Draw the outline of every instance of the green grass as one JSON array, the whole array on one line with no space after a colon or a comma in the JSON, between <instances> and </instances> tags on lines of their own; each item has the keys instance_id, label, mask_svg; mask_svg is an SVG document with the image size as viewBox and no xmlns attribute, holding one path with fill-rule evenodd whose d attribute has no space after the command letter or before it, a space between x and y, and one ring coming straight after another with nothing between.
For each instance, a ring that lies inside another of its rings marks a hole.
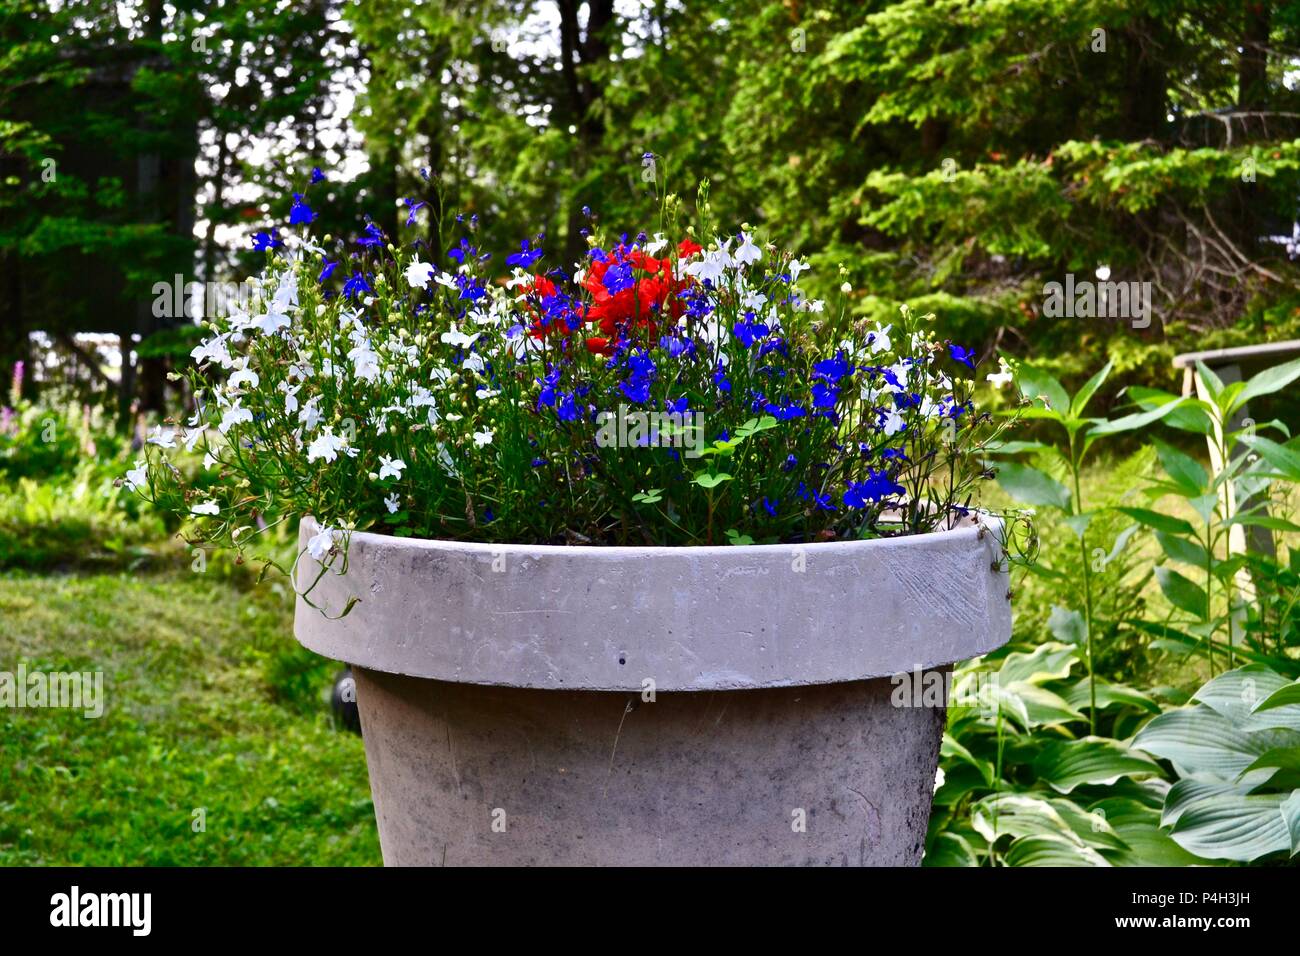
<instances>
[{"instance_id":1,"label":"green grass","mask_svg":"<svg viewBox=\"0 0 1300 956\"><path fill-rule=\"evenodd\" d=\"M230 573L214 561L205 574L182 570L66 576L0 575L0 669L103 671L106 708L99 720L58 709L0 709L0 865L378 865L380 859L361 739L333 727L324 697L337 666L300 648L291 637L291 597L281 582L249 589L246 574ZM194 832L194 809L205 808L206 830Z\"/></svg>"}]
</instances>

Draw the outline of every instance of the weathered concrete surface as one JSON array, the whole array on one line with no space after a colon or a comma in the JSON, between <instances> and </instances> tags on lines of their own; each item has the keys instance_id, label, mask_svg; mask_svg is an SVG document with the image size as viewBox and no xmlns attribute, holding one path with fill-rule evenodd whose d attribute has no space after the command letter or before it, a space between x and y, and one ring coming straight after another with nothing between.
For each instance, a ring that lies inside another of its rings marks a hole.
<instances>
[{"instance_id":1,"label":"weathered concrete surface","mask_svg":"<svg viewBox=\"0 0 1300 956\"><path fill-rule=\"evenodd\" d=\"M541 688L640 691L648 679L660 691L737 689L805 685L865 679L942 665L984 654L1009 640L1011 621L1007 573L998 569L1000 522L988 518L988 528L967 524L951 531L900 538L793 546L647 548L492 545L401 538L365 533L351 535L346 574L325 573L309 598L336 615L354 595L360 601L342 620L329 620L299 599L295 623L296 638L322 655L377 671L475 684ZM321 571L316 561L304 554L297 573L301 588ZM302 520L301 548L318 529L311 518Z\"/></svg>"},{"instance_id":2,"label":"weathered concrete surface","mask_svg":"<svg viewBox=\"0 0 1300 956\"><path fill-rule=\"evenodd\" d=\"M889 679L758 690L661 694L648 703L638 694L490 687L398 676L359 669L355 674L371 784L386 865L914 865L920 860L929 811L945 709L893 707Z\"/></svg>"}]
</instances>

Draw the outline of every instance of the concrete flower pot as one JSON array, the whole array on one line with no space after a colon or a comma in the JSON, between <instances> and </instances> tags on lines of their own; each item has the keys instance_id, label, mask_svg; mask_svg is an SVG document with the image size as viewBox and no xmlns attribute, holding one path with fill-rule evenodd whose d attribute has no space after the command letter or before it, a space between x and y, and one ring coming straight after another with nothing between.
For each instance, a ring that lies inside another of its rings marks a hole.
<instances>
[{"instance_id":1,"label":"concrete flower pot","mask_svg":"<svg viewBox=\"0 0 1300 956\"><path fill-rule=\"evenodd\" d=\"M650 548L490 545L353 534L345 575L325 574L310 601L337 614L352 596L360 599L348 616L331 621L299 599L294 632L305 647L353 666L383 857L387 865L917 864L922 852L946 707L914 705L922 696L889 675L919 675L992 650L1010 639L1011 612L996 520L921 536L801 546ZM309 582L320 568L304 554L298 580ZM300 528L302 548L318 529L309 517Z\"/></svg>"}]
</instances>

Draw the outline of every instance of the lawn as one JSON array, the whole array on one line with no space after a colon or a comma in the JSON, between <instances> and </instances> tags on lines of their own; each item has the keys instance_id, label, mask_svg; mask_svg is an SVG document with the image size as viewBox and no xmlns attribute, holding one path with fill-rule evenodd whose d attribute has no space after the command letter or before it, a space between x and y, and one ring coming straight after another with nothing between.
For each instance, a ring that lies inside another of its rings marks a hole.
<instances>
[{"instance_id":1,"label":"lawn","mask_svg":"<svg viewBox=\"0 0 1300 956\"><path fill-rule=\"evenodd\" d=\"M379 865L380 858L361 739L334 726L324 697L336 666L301 649L291 635L292 602L279 582L250 590L248 576L210 566L208 572L168 571L60 576L0 575L0 670L103 671L105 708L99 720L57 709L0 709L0 865Z\"/></svg>"}]
</instances>

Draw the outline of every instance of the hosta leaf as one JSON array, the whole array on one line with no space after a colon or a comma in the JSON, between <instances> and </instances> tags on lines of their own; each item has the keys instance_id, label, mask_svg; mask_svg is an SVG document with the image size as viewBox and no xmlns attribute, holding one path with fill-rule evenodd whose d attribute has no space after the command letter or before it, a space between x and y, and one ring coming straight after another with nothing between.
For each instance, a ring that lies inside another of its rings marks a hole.
<instances>
[{"instance_id":1,"label":"hosta leaf","mask_svg":"<svg viewBox=\"0 0 1300 956\"><path fill-rule=\"evenodd\" d=\"M1015 867L1043 866L1048 867L1101 867L1110 866L1107 860L1096 850L1085 845L1079 845L1059 837L1050 835L1039 835L1020 838L1012 843L1005 857L1006 864Z\"/></svg>"},{"instance_id":2,"label":"hosta leaf","mask_svg":"<svg viewBox=\"0 0 1300 956\"><path fill-rule=\"evenodd\" d=\"M1078 611L1054 605L1048 619L1047 626L1052 635L1062 642L1076 645L1083 644L1086 640L1086 624L1083 616Z\"/></svg>"},{"instance_id":3,"label":"hosta leaf","mask_svg":"<svg viewBox=\"0 0 1300 956\"><path fill-rule=\"evenodd\" d=\"M1237 727L1244 730L1262 729L1272 725L1262 722L1256 722L1252 715L1258 706L1264 702L1273 694L1292 683L1263 665L1251 664L1219 675L1201 687L1192 697L1227 718Z\"/></svg>"},{"instance_id":4,"label":"hosta leaf","mask_svg":"<svg viewBox=\"0 0 1300 956\"><path fill-rule=\"evenodd\" d=\"M922 863L925 867L971 867L978 866L978 859L968 840L961 836L950 832L935 834L926 850Z\"/></svg>"},{"instance_id":5,"label":"hosta leaf","mask_svg":"<svg viewBox=\"0 0 1300 956\"><path fill-rule=\"evenodd\" d=\"M1220 794L1192 803L1180 815L1172 831L1173 840L1190 852L1210 858L1249 862L1279 851L1290 853L1292 845L1291 829L1281 809L1284 798L1276 794L1259 795Z\"/></svg>"},{"instance_id":6,"label":"hosta leaf","mask_svg":"<svg viewBox=\"0 0 1300 956\"><path fill-rule=\"evenodd\" d=\"M1187 777L1176 782L1166 795L1160 818L1160 825L1166 827L1172 826L1189 806L1214 796L1229 794L1245 795L1250 792L1251 786L1239 783L1203 780Z\"/></svg>"},{"instance_id":7,"label":"hosta leaf","mask_svg":"<svg viewBox=\"0 0 1300 956\"><path fill-rule=\"evenodd\" d=\"M1280 808L1281 814L1287 826L1290 842L1290 855L1295 856L1300 850L1300 790L1291 792L1283 801Z\"/></svg>"},{"instance_id":8,"label":"hosta leaf","mask_svg":"<svg viewBox=\"0 0 1300 956\"><path fill-rule=\"evenodd\" d=\"M1061 696L1043 687L1025 682L1017 682L1007 686L1006 690L1020 699L1024 705L1027 728L1053 725L1083 719L1083 714L1073 707Z\"/></svg>"},{"instance_id":9,"label":"hosta leaf","mask_svg":"<svg viewBox=\"0 0 1300 956\"><path fill-rule=\"evenodd\" d=\"M1005 685L1019 682L1036 683L1068 677L1072 667L1079 662L1079 650L1073 646L1052 642L1048 642L1038 646L1032 653L1014 652L1007 656L998 672L998 680Z\"/></svg>"},{"instance_id":10,"label":"hosta leaf","mask_svg":"<svg viewBox=\"0 0 1300 956\"><path fill-rule=\"evenodd\" d=\"M1128 848L1126 844L1103 814L1090 812L1067 799L1057 798L1049 801L1074 834L1090 846L1106 850L1122 850Z\"/></svg>"},{"instance_id":11,"label":"hosta leaf","mask_svg":"<svg viewBox=\"0 0 1300 956\"><path fill-rule=\"evenodd\" d=\"M1259 736L1246 733L1236 727L1226 718L1208 707L1195 706L1168 711L1154 718L1141 729L1133 741L1133 746L1155 756L1170 760L1180 771L1180 776L1203 776L1223 782L1235 782L1269 746Z\"/></svg>"},{"instance_id":12,"label":"hosta leaf","mask_svg":"<svg viewBox=\"0 0 1300 956\"><path fill-rule=\"evenodd\" d=\"M1001 793L987 796L971 807L971 826L992 845L1002 836L1018 837L1044 834L1061 836L1082 847L1084 843L1073 831L1053 805L1045 799L1027 794Z\"/></svg>"},{"instance_id":13,"label":"hosta leaf","mask_svg":"<svg viewBox=\"0 0 1300 956\"><path fill-rule=\"evenodd\" d=\"M1190 853L1175 842L1165 830L1160 829L1160 813L1130 798L1122 797L1108 797L1087 808L1089 814L1101 816L1109 823L1114 831L1127 845L1127 849L1115 851L1104 850L1105 855L1115 866L1140 866L1144 867L1204 865L1211 862Z\"/></svg>"},{"instance_id":14,"label":"hosta leaf","mask_svg":"<svg viewBox=\"0 0 1300 956\"><path fill-rule=\"evenodd\" d=\"M1144 754L1131 752L1123 743L1106 738L1091 737L1076 741L1051 741L1043 746L1033 765L1036 776L1060 792L1068 793L1081 784L1110 784L1122 777L1161 773L1159 766Z\"/></svg>"},{"instance_id":15,"label":"hosta leaf","mask_svg":"<svg viewBox=\"0 0 1300 956\"><path fill-rule=\"evenodd\" d=\"M1161 707L1144 693L1124 685L1111 684L1099 679L1096 683L1096 698L1098 710L1103 710L1113 705L1127 705L1152 713L1159 713ZM1068 703L1080 709L1090 706L1091 694L1088 680L1084 677L1074 684L1064 696Z\"/></svg>"}]
</instances>

